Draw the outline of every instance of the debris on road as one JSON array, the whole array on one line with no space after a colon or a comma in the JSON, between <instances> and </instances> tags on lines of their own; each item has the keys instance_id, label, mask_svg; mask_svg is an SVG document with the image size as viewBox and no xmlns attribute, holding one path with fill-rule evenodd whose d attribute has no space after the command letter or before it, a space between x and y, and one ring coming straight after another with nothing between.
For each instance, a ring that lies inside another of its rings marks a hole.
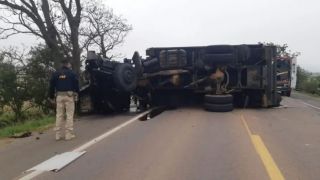
<instances>
[{"instance_id":1,"label":"debris on road","mask_svg":"<svg viewBox=\"0 0 320 180\"><path fill-rule=\"evenodd\" d=\"M9 137L12 138L21 138L30 137L32 134L32 132L28 131L30 132L17 133Z\"/></svg>"}]
</instances>

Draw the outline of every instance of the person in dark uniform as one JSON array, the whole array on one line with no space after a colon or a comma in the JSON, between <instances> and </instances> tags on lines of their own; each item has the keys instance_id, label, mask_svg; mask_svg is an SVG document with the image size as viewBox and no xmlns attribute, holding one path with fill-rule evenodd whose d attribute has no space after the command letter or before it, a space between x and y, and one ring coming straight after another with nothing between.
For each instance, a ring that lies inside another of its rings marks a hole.
<instances>
[{"instance_id":1,"label":"person in dark uniform","mask_svg":"<svg viewBox=\"0 0 320 180\"><path fill-rule=\"evenodd\" d=\"M55 135L56 140L60 140L62 138L61 134L61 130L63 121L65 121L65 139L68 140L75 138L73 126L75 106L75 103L78 99L79 87L79 83L77 75L72 71L71 67L71 63L67 60L62 60L62 68L53 73L50 82L49 95L51 100L56 99L56 124L55 128L56 136Z\"/></svg>"}]
</instances>

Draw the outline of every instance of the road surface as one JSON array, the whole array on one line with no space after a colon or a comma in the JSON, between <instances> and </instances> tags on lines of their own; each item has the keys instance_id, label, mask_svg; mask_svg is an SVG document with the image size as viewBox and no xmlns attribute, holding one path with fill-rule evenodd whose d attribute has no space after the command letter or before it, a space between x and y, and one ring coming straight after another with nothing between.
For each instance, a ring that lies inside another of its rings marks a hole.
<instances>
[{"instance_id":1,"label":"road surface","mask_svg":"<svg viewBox=\"0 0 320 180\"><path fill-rule=\"evenodd\" d=\"M238 109L228 113L217 113L207 112L198 107L188 108L182 108L170 111L165 111L157 116L146 121L135 121L125 126L96 144L86 149L87 153L60 171L43 173L35 177L35 179L62 179L94 179L131 180L135 179L144 180L188 180L201 179L206 180L237 179L252 180L275 179L288 179L292 180L299 179L320 179L320 100L294 92L292 98L284 97L281 107L269 109ZM121 119L130 119L127 117L111 117ZM125 120L119 123L114 124L114 128ZM0 164L5 161L0 158ZM27 169L37 164L31 164ZM12 162L11 167L16 165Z\"/></svg>"},{"instance_id":2,"label":"road surface","mask_svg":"<svg viewBox=\"0 0 320 180\"><path fill-rule=\"evenodd\" d=\"M27 138L19 139L5 139L0 141L0 180L7 180L17 177L20 173L57 154L62 153L80 145L88 141L102 133L124 122L129 119L136 114L124 114L125 115L91 116L78 118L75 123L75 129L77 136L75 140L69 141L60 141L56 142L54 138L54 133L52 129L43 133L44 134L33 133L33 136ZM39 139L37 140L37 136Z\"/></svg>"}]
</instances>

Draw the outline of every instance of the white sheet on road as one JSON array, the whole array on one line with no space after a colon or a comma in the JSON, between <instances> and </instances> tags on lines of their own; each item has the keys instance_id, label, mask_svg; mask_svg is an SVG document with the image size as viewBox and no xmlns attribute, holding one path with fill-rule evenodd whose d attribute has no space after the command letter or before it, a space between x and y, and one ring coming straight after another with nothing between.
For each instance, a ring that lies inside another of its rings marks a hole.
<instances>
[{"instance_id":1,"label":"white sheet on road","mask_svg":"<svg viewBox=\"0 0 320 180\"><path fill-rule=\"evenodd\" d=\"M81 156L86 152L84 151L80 152L67 152L60 154L56 155L53 157L43 162L28 170L26 172L34 170L35 171L58 171L60 170L75 160Z\"/></svg>"}]
</instances>

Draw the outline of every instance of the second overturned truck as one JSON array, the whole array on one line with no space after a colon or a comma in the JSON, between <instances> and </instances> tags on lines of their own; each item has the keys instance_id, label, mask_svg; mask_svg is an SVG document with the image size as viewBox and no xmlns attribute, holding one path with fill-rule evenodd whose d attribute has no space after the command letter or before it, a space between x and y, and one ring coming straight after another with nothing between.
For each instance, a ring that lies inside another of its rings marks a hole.
<instances>
[{"instance_id":1,"label":"second overturned truck","mask_svg":"<svg viewBox=\"0 0 320 180\"><path fill-rule=\"evenodd\" d=\"M102 100L113 102L112 97L127 97L119 101L130 102L130 96L138 99L141 108L146 108L150 106L161 106L176 107L188 104L202 103L205 109L210 111L221 112L231 111L235 106L240 107L254 106L257 107L270 107L279 106L281 98L277 92L276 81L276 70L277 66L276 55L276 47L257 44L255 45L221 45L186 47L173 47L149 48L146 52L147 58L143 59L136 51L130 60L126 59L124 63L118 63L118 66L126 66L126 68L109 68L109 72L99 73L105 80L94 88L102 89L103 84L109 84L109 90L104 91L110 95L110 89L116 94L109 99ZM102 69L106 69L103 64L111 64L105 60L101 60L101 64L94 67L89 66L90 62L96 61L94 57L87 60L87 69L92 79L97 79L97 73ZM96 106L103 103L93 102ZM100 99L95 98L95 101L103 101ZM92 107L95 109L100 107Z\"/></svg>"}]
</instances>

